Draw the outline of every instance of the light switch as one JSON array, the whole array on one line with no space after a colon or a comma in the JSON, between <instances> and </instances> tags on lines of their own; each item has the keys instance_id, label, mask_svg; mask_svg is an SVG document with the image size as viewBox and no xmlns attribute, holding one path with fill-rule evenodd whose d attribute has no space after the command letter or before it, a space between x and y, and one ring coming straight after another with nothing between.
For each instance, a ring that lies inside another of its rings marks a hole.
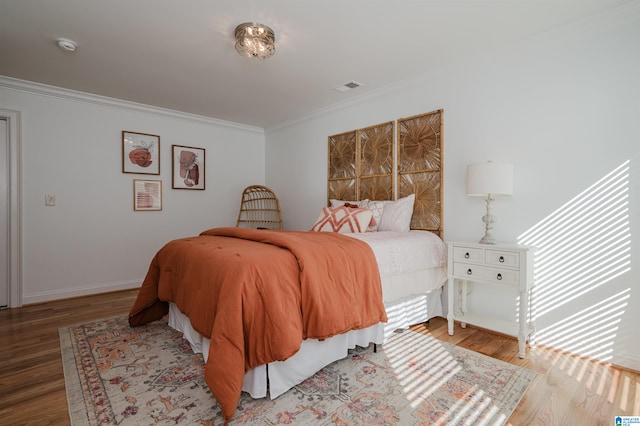
<instances>
[{"instance_id":1,"label":"light switch","mask_svg":"<svg viewBox=\"0 0 640 426\"><path fill-rule=\"evenodd\" d=\"M50 194L46 194L45 197L45 206L55 206L56 202L55 197L55 195Z\"/></svg>"}]
</instances>

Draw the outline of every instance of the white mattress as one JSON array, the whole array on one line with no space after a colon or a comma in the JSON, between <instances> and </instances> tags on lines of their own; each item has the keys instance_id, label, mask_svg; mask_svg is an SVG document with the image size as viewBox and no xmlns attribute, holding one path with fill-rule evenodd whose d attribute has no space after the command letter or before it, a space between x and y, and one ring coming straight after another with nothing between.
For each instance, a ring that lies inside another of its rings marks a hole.
<instances>
[{"instance_id":1,"label":"white mattress","mask_svg":"<svg viewBox=\"0 0 640 426\"><path fill-rule=\"evenodd\" d=\"M426 321L435 316L442 316L441 288L447 278L446 263L447 250L442 240L432 233L425 231L404 232L374 232L358 234L345 234L368 243L375 254L381 276L383 299L388 318L388 323L381 323L365 329L352 331L321 341L309 339L303 341L300 349L294 356L283 362L275 362L257 367L246 373L242 389L255 398L270 397L275 398L330 363L346 356L348 349L358 346L368 346L371 342L381 344L396 330ZM202 353L207 361L210 340L200 335L192 328L188 318L174 304L170 304L169 325L184 334L195 352Z\"/></svg>"}]
</instances>

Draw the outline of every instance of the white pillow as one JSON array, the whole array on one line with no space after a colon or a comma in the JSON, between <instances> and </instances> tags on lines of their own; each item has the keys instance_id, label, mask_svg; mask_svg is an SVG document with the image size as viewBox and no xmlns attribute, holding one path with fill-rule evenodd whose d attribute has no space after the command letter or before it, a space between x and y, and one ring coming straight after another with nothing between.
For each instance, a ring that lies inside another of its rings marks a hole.
<instances>
[{"instance_id":1,"label":"white pillow","mask_svg":"<svg viewBox=\"0 0 640 426\"><path fill-rule=\"evenodd\" d=\"M411 219L412 217L415 198L415 193L395 201L388 201L384 202L384 206L382 216L379 223L378 231L384 231L407 232L410 230Z\"/></svg>"},{"instance_id":2,"label":"white pillow","mask_svg":"<svg viewBox=\"0 0 640 426\"><path fill-rule=\"evenodd\" d=\"M369 209L351 208L342 206L334 208L328 207L323 208L318 218L312 227L310 231L323 232L352 233L359 233L366 232L372 217L372 213Z\"/></svg>"}]
</instances>

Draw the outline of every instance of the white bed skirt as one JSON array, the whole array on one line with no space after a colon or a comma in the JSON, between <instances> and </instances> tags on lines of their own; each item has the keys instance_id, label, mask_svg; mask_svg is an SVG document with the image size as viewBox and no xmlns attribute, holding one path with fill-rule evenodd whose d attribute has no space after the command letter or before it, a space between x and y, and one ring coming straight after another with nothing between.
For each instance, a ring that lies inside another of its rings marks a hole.
<instances>
[{"instance_id":1,"label":"white bed skirt","mask_svg":"<svg viewBox=\"0 0 640 426\"><path fill-rule=\"evenodd\" d=\"M330 363L347 356L348 349L358 346L365 347L372 343L383 344L395 330L407 328L412 325L427 321L434 316L442 316L441 287L430 292L410 296L391 302L384 303L389 321L360 330L356 330L321 341L313 339L304 340L299 351L293 356L285 361L259 366L246 373L242 389L254 398L270 397L275 398L311 376ZM169 326L181 332L190 343L194 352L203 354L206 362L208 356L210 340L201 335L193 329L188 318L171 302L168 322Z\"/></svg>"}]
</instances>

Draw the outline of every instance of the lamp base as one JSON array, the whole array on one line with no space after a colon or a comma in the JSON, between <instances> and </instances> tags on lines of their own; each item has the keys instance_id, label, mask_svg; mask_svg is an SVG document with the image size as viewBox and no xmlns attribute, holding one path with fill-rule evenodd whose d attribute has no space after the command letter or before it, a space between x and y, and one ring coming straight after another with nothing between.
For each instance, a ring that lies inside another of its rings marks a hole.
<instances>
[{"instance_id":1,"label":"lamp base","mask_svg":"<svg viewBox=\"0 0 640 426\"><path fill-rule=\"evenodd\" d=\"M488 237L486 235L478 242L482 244L487 244L491 245L493 244L497 244L497 242L494 238Z\"/></svg>"},{"instance_id":2,"label":"lamp base","mask_svg":"<svg viewBox=\"0 0 640 426\"><path fill-rule=\"evenodd\" d=\"M482 219L485 224L485 234L479 242L479 243L484 244L496 244L497 242L494 238L491 232L493 228L493 224L497 221L497 217L492 214L492 201L495 199L489 193L485 201L486 201L486 213Z\"/></svg>"}]
</instances>

